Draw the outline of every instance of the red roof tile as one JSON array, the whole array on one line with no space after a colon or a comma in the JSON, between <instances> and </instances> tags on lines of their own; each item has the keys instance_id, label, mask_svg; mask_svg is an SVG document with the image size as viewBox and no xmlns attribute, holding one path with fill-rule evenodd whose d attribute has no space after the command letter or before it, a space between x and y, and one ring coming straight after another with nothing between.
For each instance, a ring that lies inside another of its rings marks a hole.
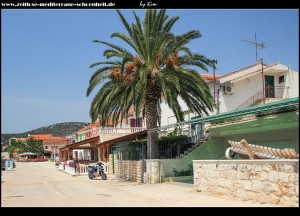
<instances>
[{"instance_id":1,"label":"red roof tile","mask_svg":"<svg viewBox=\"0 0 300 216\"><path fill-rule=\"evenodd\" d=\"M50 139L52 136L53 138L52 134L32 134L34 135L29 135L29 137L33 137L35 139L42 140L46 139Z\"/></svg>"},{"instance_id":2,"label":"red roof tile","mask_svg":"<svg viewBox=\"0 0 300 216\"><path fill-rule=\"evenodd\" d=\"M213 80L214 79L214 75L208 74L200 74L201 77L206 80ZM216 78L220 77L220 75L215 75L215 79Z\"/></svg>"},{"instance_id":3,"label":"red roof tile","mask_svg":"<svg viewBox=\"0 0 300 216\"><path fill-rule=\"evenodd\" d=\"M79 130L78 132L82 132L90 129L93 127L99 127L100 123L100 121L98 120L93 123Z\"/></svg>"},{"instance_id":4,"label":"red roof tile","mask_svg":"<svg viewBox=\"0 0 300 216\"><path fill-rule=\"evenodd\" d=\"M71 139L65 138L52 138L48 139L44 139L43 141L43 145L66 145L71 143Z\"/></svg>"},{"instance_id":5,"label":"red roof tile","mask_svg":"<svg viewBox=\"0 0 300 216\"><path fill-rule=\"evenodd\" d=\"M97 119L95 122L83 128L76 132L81 132L86 131L90 129L95 126L95 127L99 127L100 123L99 119L98 121ZM131 107L128 112L128 116L129 116L133 115L134 111L133 107L132 109ZM107 125L113 125L112 119L112 117ZM127 118L123 118L122 122L124 122L126 119Z\"/></svg>"}]
</instances>

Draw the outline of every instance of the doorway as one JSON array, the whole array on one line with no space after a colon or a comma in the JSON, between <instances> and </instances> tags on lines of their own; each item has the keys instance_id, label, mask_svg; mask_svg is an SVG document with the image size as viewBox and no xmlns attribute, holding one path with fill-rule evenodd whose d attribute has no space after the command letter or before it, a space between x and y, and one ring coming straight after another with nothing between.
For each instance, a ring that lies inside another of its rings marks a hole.
<instances>
[{"instance_id":1,"label":"doorway","mask_svg":"<svg viewBox=\"0 0 300 216\"><path fill-rule=\"evenodd\" d=\"M273 98L275 97L274 82L274 76L265 75L265 97L268 98Z\"/></svg>"}]
</instances>

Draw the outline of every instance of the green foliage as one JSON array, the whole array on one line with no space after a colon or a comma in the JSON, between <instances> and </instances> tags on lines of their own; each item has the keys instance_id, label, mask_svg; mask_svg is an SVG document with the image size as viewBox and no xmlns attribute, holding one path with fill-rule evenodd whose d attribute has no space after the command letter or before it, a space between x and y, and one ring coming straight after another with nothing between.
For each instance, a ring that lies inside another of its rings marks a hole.
<instances>
[{"instance_id":1,"label":"green foliage","mask_svg":"<svg viewBox=\"0 0 300 216\"><path fill-rule=\"evenodd\" d=\"M167 137L172 137L177 135L178 133L178 127L176 127L173 131L167 134Z\"/></svg>"},{"instance_id":2,"label":"green foliage","mask_svg":"<svg viewBox=\"0 0 300 216\"><path fill-rule=\"evenodd\" d=\"M15 139L11 139L11 144L8 146L7 151L9 154L12 154L14 150L19 149L20 151L23 150L24 146L23 142L19 140L18 141Z\"/></svg>"},{"instance_id":3,"label":"green foliage","mask_svg":"<svg viewBox=\"0 0 300 216\"><path fill-rule=\"evenodd\" d=\"M7 151L10 153L8 154L12 154L14 150L19 149L19 153L28 152L37 153L35 154L44 155L43 142L42 140L36 140L32 137L31 137L25 141L15 140L16 139L11 139L11 143L8 148Z\"/></svg>"},{"instance_id":4,"label":"green foliage","mask_svg":"<svg viewBox=\"0 0 300 216\"><path fill-rule=\"evenodd\" d=\"M118 15L127 31L127 35L121 32L115 32L110 36L120 39L126 44L130 46L134 52L132 52L122 47L100 40L94 40L94 42L106 45L108 48L102 53L106 60L92 64L90 67L101 66L91 77L87 91L87 96L89 96L96 86L101 86L100 90L96 93L91 105L90 114L93 122L99 118L102 125L112 124L115 125L119 124L120 119L127 118L129 110L133 107L135 112L135 116L145 113L147 121L147 131L156 128L161 122L161 114L160 103L163 98L173 112L179 122L184 120L184 115L181 104L179 104L178 98L182 98L191 111L200 114L204 113L208 115L208 110L213 111L214 102L207 83L201 77L196 69L204 71L208 71L208 67L213 67L213 62L205 56L198 53L193 53L187 45L193 40L201 37L199 30L192 30L180 35L173 34L171 29L179 18L178 16L170 17L166 14L166 10L160 10L152 9L146 11L143 22L134 12L135 22L130 25L121 12L117 10ZM151 133L148 137L148 141L147 145L151 145L153 150L151 158L157 158L158 154L157 133Z\"/></svg>"},{"instance_id":5,"label":"green foliage","mask_svg":"<svg viewBox=\"0 0 300 216\"><path fill-rule=\"evenodd\" d=\"M28 138L30 139L27 139L25 148L24 148L22 152L31 152L35 153L39 155L43 155L44 154L43 141L41 140L36 140L32 137Z\"/></svg>"},{"instance_id":6,"label":"green foliage","mask_svg":"<svg viewBox=\"0 0 300 216\"><path fill-rule=\"evenodd\" d=\"M175 168L173 168L173 170L175 177L180 176L192 176L193 174L193 166L191 162L187 167L188 167L187 170L183 170L179 171Z\"/></svg>"},{"instance_id":7,"label":"green foliage","mask_svg":"<svg viewBox=\"0 0 300 216\"><path fill-rule=\"evenodd\" d=\"M185 135L178 135L176 136L163 136L158 139L158 143L160 146L169 144L178 143L187 143L189 141L189 137Z\"/></svg>"},{"instance_id":8,"label":"green foliage","mask_svg":"<svg viewBox=\"0 0 300 216\"><path fill-rule=\"evenodd\" d=\"M160 146L177 143L187 143L189 139L188 136L184 135L172 136L167 135L169 136L163 136L159 138L158 139L158 145ZM133 149L140 148L144 147L147 143L147 140L145 139L141 140L130 141L128 145L127 146L128 149Z\"/></svg>"}]
</instances>

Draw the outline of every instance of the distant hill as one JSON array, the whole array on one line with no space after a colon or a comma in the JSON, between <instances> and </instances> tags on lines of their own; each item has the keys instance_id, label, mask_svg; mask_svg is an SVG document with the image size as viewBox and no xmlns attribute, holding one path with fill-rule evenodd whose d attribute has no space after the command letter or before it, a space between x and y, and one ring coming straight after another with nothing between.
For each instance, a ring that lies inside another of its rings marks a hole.
<instances>
[{"instance_id":1,"label":"distant hill","mask_svg":"<svg viewBox=\"0 0 300 216\"><path fill-rule=\"evenodd\" d=\"M90 124L91 123L79 122L64 122L66 123L61 123L53 124L48 126L42 127L26 132L22 133L6 134L1 134L1 143L5 144L8 143L8 140L13 137L18 138L27 137L29 133L30 134L51 134L54 136L66 136L71 134Z\"/></svg>"}]
</instances>

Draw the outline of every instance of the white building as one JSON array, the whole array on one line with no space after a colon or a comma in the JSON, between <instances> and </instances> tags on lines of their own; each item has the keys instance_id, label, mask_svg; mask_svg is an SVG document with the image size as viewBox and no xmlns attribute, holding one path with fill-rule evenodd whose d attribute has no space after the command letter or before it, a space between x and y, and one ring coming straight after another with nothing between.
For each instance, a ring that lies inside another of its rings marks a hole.
<instances>
[{"instance_id":1,"label":"white building","mask_svg":"<svg viewBox=\"0 0 300 216\"><path fill-rule=\"evenodd\" d=\"M266 103L278 100L295 97L299 97L299 79L298 72L294 71L289 67L278 62L270 65L262 65L260 61L253 65L216 77L215 83L214 81L213 75L201 74L202 78L205 79L209 86L211 93L215 99L216 107L212 114L227 112L246 107L256 105L262 103ZM163 127L170 124L176 123L176 119L171 109L163 102L161 106L162 110L162 118L161 123ZM188 113L184 116L186 121L191 119L196 114L188 112L188 108L182 99L179 98L180 103L184 111Z\"/></svg>"}]
</instances>

